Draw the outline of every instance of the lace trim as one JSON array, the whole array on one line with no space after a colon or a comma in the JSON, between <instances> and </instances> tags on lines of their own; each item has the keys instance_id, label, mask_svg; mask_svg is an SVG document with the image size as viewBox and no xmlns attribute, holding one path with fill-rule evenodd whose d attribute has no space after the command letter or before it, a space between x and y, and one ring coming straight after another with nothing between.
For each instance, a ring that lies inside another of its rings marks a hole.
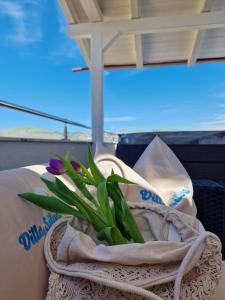
<instances>
[{"instance_id":1,"label":"lace trim","mask_svg":"<svg viewBox=\"0 0 225 300\"><path fill-rule=\"evenodd\" d=\"M175 264L161 265L124 266L118 264L114 264L99 262L90 262L86 263L75 263L70 265L73 270L82 271L87 271L97 278L106 278L111 280L129 284L132 286L138 286L144 288L165 300L170 300L174 299L174 286L175 274L179 266ZM210 299L218 284L221 268L222 261L221 252L221 246L218 240L212 237L208 237L205 241L205 246L201 256L195 267L184 276L181 283L180 294L180 300L187 300L198 299L205 300ZM108 300L121 300L125 299L134 300L142 300L147 299L142 296L106 286L86 279L71 277L51 272L49 279L49 288L46 300ZM65 231L66 223L61 223L52 233L50 246L53 257L56 260L57 247ZM170 278L170 282L161 284L155 284L159 278L165 278L174 273L174 280ZM150 279L154 279L154 286L149 285Z\"/></svg>"},{"instance_id":2,"label":"lace trim","mask_svg":"<svg viewBox=\"0 0 225 300\"><path fill-rule=\"evenodd\" d=\"M220 245L212 238L208 238L206 241L206 246L196 266L188 273L184 277L182 281L180 299L184 300L198 299L205 300L210 299L217 285L221 268L221 260ZM116 299L143 300L142 296L136 295L102 285L86 279L74 278L58 274L52 272L49 279L49 289L46 300L81 300L85 299L96 300L112 300ZM104 273L110 273L113 279L119 281L132 283L140 279L140 281L153 275L162 274L167 271L165 267L159 266L154 266L154 268L147 266L135 268L125 266L94 263L90 264L80 263L79 268L95 271L101 270ZM174 283L173 281L166 284L157 285L147 289L165 300L172 300L174 296ZM171 265L167 270L171 269Z\"/></svg>"}]
</instances>

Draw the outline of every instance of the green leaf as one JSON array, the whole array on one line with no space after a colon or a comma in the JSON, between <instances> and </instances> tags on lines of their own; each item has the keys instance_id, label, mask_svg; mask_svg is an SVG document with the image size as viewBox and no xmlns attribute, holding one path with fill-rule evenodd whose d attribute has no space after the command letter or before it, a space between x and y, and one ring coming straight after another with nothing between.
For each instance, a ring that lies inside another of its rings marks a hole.
<instances>
[{"instance_id":1,"label":"green leaf","mask_svg":"<svg viewBox=\"0 0 225 300\"><path fill-rule=\"evenodd\" d=\"M129 233L134 242L139 243L143 243L145 242L143 237L135 220L128 207L123 213L123 224L126 229Z\"/></svg>"},{"instance_id":2,"label":"green leaf","mask_svg":"<svg viewBox=\"0 0 225 300\"><path fill-rule=\"evenodd\" d=\"M41 176L41 180L45 183L49 190L57 196L57 197L62 198L62 200L66 202L70 205L76 206L76 202L74 198L73 197L73 193L61 180L56 177L55 178L55 182L50 181L42 177Z\"/></svg>"},{"instance_id":3,"label":"green leaf","mask_svg":"<svg viewBox=\"0 0 225 300\"><path fill-rule=\"evenodd\" d=\"M116 217L115 206L113 202L112 201L111 210L114 223L115 225L116 223Z\"/></svg>"},{"instance_id":4,"label":"green leaf","mask_svg":"<svg viewBox=\"0 0 225 300\"><path fill-rule=\"evenodd\" d=\"M64 192L65 197L68 196L69 196L73 204L74 205L79 209L81 213L85 215L90 222L92 217L95 220L99 220L96 222L100 222L100 218L97 212L83 199L75 192L72 191L66 186L57 178L56 177L56 182L60 191L63 192Z\"/></svg>"},{"instance_id":5,"label":"green leaf","mask_svg":"<svg viewBox=\"0 0 225 300\"><path fill-rule=\"evenodd\" d=\"M122 197L118 191L117 187L115 184L111 183L107 183L107 189L110 197L113 201L115 211L116 221L117 226L123 235L125 237L129 240L131 239L130 235L124 226L122 222L123 215L122 210L122 204L121 202L123 201Z\"/></svg>"},{"instance_id":6,"label":"green leaf","mask_svg":"<svg viewBox=\"0 0 225 300\"><path fill-rule=\"evenodd\" d=\"M86 220L91 221L90 218L90 213L96 212L88 205L88 203L84 200L77 194L69 189L60 179L56 178L55 177L55 182L52 182L42 178L43 182L46 184L50 191L65 202L76 207L80 212Z\"/></svg>"},{"instance_id":7,"label":"green leaf","mask_svg":"<svg viewBox=\"0 0 225 300\"><path fill-rule=\"evenodd\" d=\"M62 200L68 201L69 203L77 207L77 208L83 215L88 220L90 220L90 218L87 211L87 205L88 205L77 193L70 190L60 179L56 178L56 187L60 196L61 193Z\"/></svg>"},{"instance_id":8,"label":"green leaf","mask_svg":"<svg viewBox=\"0 0 225 300\"><path fill-rule=\"evenodd\" d=\"M102 213L103 214L110 225L112 226L116 225L114 223L114 219L112 213L109 203L108 192L107 193L106 181L104 181L99 184L98 183L97 192L97 197L100 205L100 209Z\"/></svg>"},{"instance_id":9,"label":"green leaf","mask_svg":"<svg viewBox=\"0 0 225 300\"><path fill-rule=\"evenodd\" d=\"M98 211L97 211L92 207L83 199L75 192L74 192L70 190L58 179L56 179L57 184L58 184L61 191L65 190L64 196L65 195L70 195L71 199L76 207L80 210L81 213L84 214L89 221L91 223L92 223L94 227L99 229L106 225L106 223L104 219L99 213Z\"/></svg>"},{"instance_id":10,"label":"green leaf","mask_svg":"<svg viewBox=\"0 0 225 300\"><path fill-rule=\"evenodd\" d=\"M105 227L103 230L104 233L107 241L109 245L113 245L114 243L111 233L112 229L112 227Z\"/></svg>"},{"instance_id":11,"label":"green leaf","mask_svg":"<svg viewBox=\"0 0 225 300\"><path fill-rule=\"evenodd\" d=\"M116 227L105 227L103 231L104 231L105 235L106 238L108 243L110 244L108 245L113 245L126 244L126 241L120 232Z\"/></svg>"},{"instance_id":12,"label":"green leaf","mask_svg":"<svg viewBox=\"0 0 225 300\"><path fill-rule=\"evenodd\" d=\"M75 160L79 165L81 169L86 177L86 181L89 183L87 184L94 185L94 181L90 173L86 167L78 160ZM51 154L55 157L62 161L65 165L65 163L70 163L71 158L72 159L70 154L68 151L64 156L64 157L54 152L50 152L50 154Z\"/></svg>"},{"instance_id":13,"label":"green leaf","mask_svg":"<svg viewBox=\"0 0 225 300\"><path fill-rule=\"evenodd\" d=\"M106 180L105 179L103 175L100 171L96 164L95 163L93 159L93 158L90 147L89 146L88 153L88 162L91 173L97 185L98 184L102 182Z\"/></svg>"},{"instance_id":14,"label":"green leaf","mask_svg":"<svg viewBox=\"0 0 225 300\"><path fill-rule=\"evenodd\" d=\"M71 178L75 185L86 198L92 202L98 207L98 203L97 202L91 193L89 192L84 183L82 180L82 178L78 173L72 166L70 162L66 159L63 160L63 161L66 167L67 171L67 175Z\"/></svg>"},{"instance_id":15,"label":"green leaf","mask_svg":"<svg viewBox=\"0 0 225 300\"><path fill-rule=\"evenodd\" d=\"M128 206L125 198L117 182L108 182L107 185L107 189L112 200L113 200L115 207L117 225L118 227L125 237L133 239L134 242L140 243L144 243L144 240L136 222Z\"/></svg>"},{"instance_id":16,"label":"green leaf","mask_svg":"<svg viewBox=\"0 0 225 300\"><path fill-rule=\"evenodd\" d=\"M101 230L97 232L97 236L98 240L103 241L101 240L106 240L106 236L105 235L104 230Z\"/></svg>"},{"instance_id":17,"label":"green leaf","mask_svg":"<svg viewBox=\"0 0 225 300\"><path fill-rule=\"evenodd\" d=\"M85 197L91 201L96 205L97 203L95 199L85 186L84 182L90 185L93 185L94 183L93 179L89 173L89 179L88 181L87 178L84 178L75 170L74 169L70 162L70 154L68 153L63 157L62 157L56 153L53 152L52 154L56 157L60 159L64 164L67 170L67 174L72 180L77 187ZM88 171L81 163L81 168L86 169L85 174L86 172L90 173Z\"/></svg>"},{"instance_id":18,"label":"green leaf","mask_svg":"<svg viewBox=\"0 0 225 300\"><path fill-rule=\"evenodd\" d=\"M128 242L126 240L123 236L120 231L117 227L113 227L111 230L111 234L113 241L114 245L125 244Z\"/></svg>"},{"instance_id":19,"label":"green leaf","mask_svg":"<svg viewBox=\"0 0 225 300\"><path fill-rule=\"evenodd\" d=\"M107 179L108 182L112 182L113 184L113 182L118 183L130 184L134 184L133 182L129 181L129 180L122 177L116 174L111 174L113 175L110 175Z\"/></svg>"},{"instance_id":20,"label":"green leaf","mask_svg":"<svg viewBox=\"0 0 225 300\"><path fill-rule=\"evenodd\" d=\"M20 197L44 209L52 212L57 213L69 215L71 215L84 219L84 217L80 213L70 206L64 202L57 198L52 196L45 196L39 195L32 193L23 193L18 195L20 196Z\"/></svg>"},{"instance_id":21,"label":"green leaf","mask_svg":"<svg viewBox=\"0 0 225 300\"><path fill-rule=\"evenodd\" d=\"M144 243L144 241L143 237L141 233L134 217L132 214L130 209L127 204L126 200L123 195L121 200L122 208L122 223L126 231L127 232L128 232L130 237L132 238L134 242L139 243Z\"/></svg>"},{"instance_id":22,"label":"green leaf","mask_svg":"<svg viewBox=\"0 0 225 300\"><path fill-rule=\"evenodd\" d=\"M83 172L83 173L87 178L87 180L88 178L91 183L92 181L92 185L95 185L95 182L92 176L87 168L78 160L75 161L80 165L80 167Z\"/></svg>"}]
</instances>

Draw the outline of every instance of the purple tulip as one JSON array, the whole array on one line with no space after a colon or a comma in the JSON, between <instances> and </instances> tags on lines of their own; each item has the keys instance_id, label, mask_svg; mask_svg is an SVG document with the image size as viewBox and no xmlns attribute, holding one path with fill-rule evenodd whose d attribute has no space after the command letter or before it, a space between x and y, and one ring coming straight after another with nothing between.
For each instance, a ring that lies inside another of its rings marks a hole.
<instances>
[{"instance_id":1,"label":"purple tulip","mask_svg":"<svg viewBox=\"0 0 225 300\"><path fill-rule=\"evenodd\" d=\"M81 169L79 164L75 161L71 160L70 162L74 169L75 169L78 173L80 170Z\"/></svg>"},{"instance_id":2,"label":"purple tulip","mask_svg":"<svg viewBox=\"0 0 225 300\"><path fill-rule=\"evenodd\" d=\"M60 175L64 173L65 173L65 167L62 161L57 159L51 158L49 161L49 166L47 167L46 168L49 173L56 175Z\"/></svg>"}]
</instances>

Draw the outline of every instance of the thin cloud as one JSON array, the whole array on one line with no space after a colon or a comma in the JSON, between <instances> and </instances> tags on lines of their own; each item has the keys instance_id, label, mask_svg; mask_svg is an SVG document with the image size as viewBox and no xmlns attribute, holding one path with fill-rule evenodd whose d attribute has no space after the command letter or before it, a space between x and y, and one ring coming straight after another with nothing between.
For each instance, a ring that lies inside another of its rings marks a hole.
<instances>
[{"instance_id":1,"label":"thin cloud","mask_svg":"<svg viewBox=\"0 0 225 300\"><path fill-rule=\"evenodd\" d=\"M80 51L78 45L74 42L69 40L65 40L61 43L60 48L52 52L51 56L54 57L69 58L69 59L77 57L79 54L80 56Z\"/></svg>"},{"instance_id":2,"label":"thin cloud","mask_svg":"<svg viewBox=\"0 0 225 300\"><path fill-rule=\"evenodd\" d=\"M179 108L175 107L169 107L167 108L162 109L161 108L160 113L168 114L177 113L179 110Z\"/></svg>"},{"instance_id":3,"label":"thin cloud","mask_svg":"<svg viewBox=\"0 0 225 300\"><path fill-rule=\"evenodd\" d=\"M59 32L65 34L67 33L67 23L66 19L61 10L59 6L57 6L58 26Z\"/></svg>"},{"instance_id":4,"label":"thin cloud","mask_svg":"<svg viewBox=\"0 0 225 300\"><path fill-rule=\"evenodd\" d=\"M58 43L55 48L51 55L54 58L66 59L77 58L81 57L81 53L79 47L77 43L69 39L68 35L67 34L67 22L65 17L59 7L58 5L57 8L57 14L58 28L59 36Z\"/></svg>"},{"instance_id":5,"label":"thin cloud","mask_svg":"<svg viewBox=\"0 0 225 300\"><path fill-rule=\"evenodd\" d=\"M169 105L165 104L167 105L160 105L153 107L152 106L152 110L159 114L161 113L164 114L171 114L179 112L181 109L180 107L173 105Z\"/></svg>"},{"instance_id":6,"label":"thin cloud","mask_svg":"<svg viewBox=\"0 0 225 300\"><path fill-rule=\"evenodd\" d=\"M220 92L213 95L217 98L225 98L225 91Z\"/></svg>"},{"instance_id":7,"label":"thin cloud","mask_svg":"<svg viewBox=\"0 0 225 300\"><path fill-rule=\"evenodd\" d=\"M134 69L130 70L129 70L125 73L124 77L132 77L142 74L148 70L148 68L137 69L135 66Z\"/></svg>"},{"instance_id":8,"label":"thin cloud","mask_svg":"<svg viewBox=\"0 0 225 300\"><path fill-rule=\"evenodd\" d=\"M131 122L137 120L137 118L132 116L120 116L116 117L107 117L103 120L107 123L112 123L127 122Z\"/></svg>"},{"instance_id":9,"label":"thin cloud","mask_svg":"<svg viewBox=\"0 0 225 300\"><path fill-rule=\"evenodd\" d=\"M37 42L41 40L42 36L42 32L40 26L37 26L36 22L37 20L37 15L36 11L32 11L30 10L25 12L25 8L26 4L33 5L37 6L37 1L33 0L27 0L15 3L9 0L0 0L0 15L5 16L11 19L13 26L13 30L7 34L6 39L11 42L18 44L29 44Z\"/></svg>"},{"instance_id":10,"label":"thin cloud","mask_svg":"<svg viewBox=\"0 0 225 300\"><path fill-rule=\"evenodd\" d=\"M211 119L205 122L200 123L198 127L201 129L212 130L225 130L225 114L220 114L222 115L215 115L214 118Z\"/></svg>"},{"instance_id":11,"label":"thin cloud","mask_svg":"<svg viewBox=\"0 0 225 300\"><path fill-rule=\"evenodd\" d=\"M117 116L119 117L115 116L117 117L105 117L104 120L105 123L110 123L114 124L112 123L128 122L136 121L137 119L136 117L132 116ZM86 124L90 124L92 122L89 120L84 120L85 125ZM113 128L112 126L109 128Z\"/></svg>"}]
</instances>

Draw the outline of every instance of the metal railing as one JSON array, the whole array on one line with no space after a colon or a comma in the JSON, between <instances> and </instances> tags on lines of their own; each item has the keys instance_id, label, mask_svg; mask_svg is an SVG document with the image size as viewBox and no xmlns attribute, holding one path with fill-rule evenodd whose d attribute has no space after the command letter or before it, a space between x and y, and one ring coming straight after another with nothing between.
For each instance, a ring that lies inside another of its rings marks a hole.
<instances>
[{"instance_id":1,"label":"metal railing","mask_svg":"<svg viewBox=\"0 0 225 300\"><path fill-rule=\"evenodd\" d=\"M76 126L87 129L92 129L92 127L85 125L81 123L75 122L68 119L59 117L51 114L46 113L36 110L26 107L9 102L8 101L0 100L0 107L2 107L18 111L34 115L45 118L57 121L63 123L64 123L64 139L67 140L68 140L68 134L67 127L68 123L70 125Z\"/></svg>"}]
</instances>

